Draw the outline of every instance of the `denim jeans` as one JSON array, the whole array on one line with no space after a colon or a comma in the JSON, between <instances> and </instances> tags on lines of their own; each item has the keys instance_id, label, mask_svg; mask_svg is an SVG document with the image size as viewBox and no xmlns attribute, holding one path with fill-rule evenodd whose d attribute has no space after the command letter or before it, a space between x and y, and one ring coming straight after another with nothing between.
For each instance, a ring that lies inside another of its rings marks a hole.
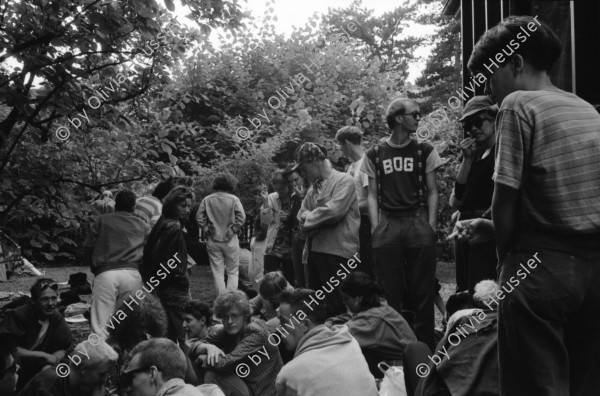
<instances>
[{"instance_id":1,"label":"denim jeans","mask_svg":"<svg viewBox=\"0 0 600 396\"><path fill-rule=\"evenodd\" d=\"M499 301L499 329L498 334L501 394L514 396L525 395L547 396L552 395L597 395L600 389L600 235L592 236L580 235L562 236L539 231L521 233L507 255L499 265L499 284L506 287L506 282L519 280L512 291ZM534 254L541 260L535 268L527 266Z\"/></svg>"},{"instance_id":2,"label":"denim jeans","mask_svg":"<svg viewBox=\"0 0 600 396\"><path fill-rule=\"evenodd\" d=\"M435 258L435 234L427 220L427 215L423 210L419 210L415 215L408 217L393 217L383 214L372 235L373 245L373 256L378 279L384 290L389 305L399 312L404 309L414 312L414 331L418 340L427 344L430 348L434 349L434 304L436 263Z\"/></svg>"}]
</instances>

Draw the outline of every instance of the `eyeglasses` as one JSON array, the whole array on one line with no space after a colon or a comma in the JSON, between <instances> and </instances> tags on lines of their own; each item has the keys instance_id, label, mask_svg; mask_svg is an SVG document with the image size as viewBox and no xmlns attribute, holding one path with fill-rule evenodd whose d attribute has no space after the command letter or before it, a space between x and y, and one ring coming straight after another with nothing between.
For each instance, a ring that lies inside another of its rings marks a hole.
<instances>
[{"instance_id":1,"label":"eyeglasses","mask_svg":"<svg viewBox=\"0 0 600 396\"><path fill-rule=\"evenodd\" d=\"M396 115L411 115L412 117L416 119L417 117L421 118L421 115L420 111L412 111L414 112L406 113L399 113Z\"/></svg>"},{"instance_id":2,"label":"eyeglasses","mask_svg":"<svg viewBox=\"0 0 600 396\"><path fill-rule=\"evenodd\" d=\"M471 127L480 128L482 126L484 121L488 120L489 119L481 116L476 116L474 117L469 117L467 120L463 121L463 127L465 131L469 131L473 128Z\"/></svg>"},{"instance_id":3,"label":"eyeglasses","mask_svg":"<svg viewBox=\"0 0 600 396\"><path fill-rule=\"evenodd\" d=\"M123 372L120 377L121 384L126 387L131 385L133 381L135 374L148 370L153 366L146 366L144 367L143 367L127 371L128 372Z\"/></svg>"},{"instance_id":4,"label":"eyeglasses","mask_svg":"<svg viewBox=\"0 0 600 396\"><path fill-rule=\"evenodd\" d=\"M241 314L231 314L227 315L219 315L218 317L221 321L226 322L231 319L231 320L236 321L240 319L240 318L244 316Z\"/></svg>"}]
</instances>

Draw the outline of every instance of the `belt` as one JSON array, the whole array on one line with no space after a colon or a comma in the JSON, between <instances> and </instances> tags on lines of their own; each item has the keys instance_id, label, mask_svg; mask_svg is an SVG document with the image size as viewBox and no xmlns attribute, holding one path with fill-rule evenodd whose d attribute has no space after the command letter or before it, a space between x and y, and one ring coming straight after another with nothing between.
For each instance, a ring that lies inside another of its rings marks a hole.
<instances>
[{"instance_id":1,"label":"belt","mask_svg":"<svg viewBox=\"0 0 600 396\"><path fill-rule=\"evenodd\" d=\"M420 215L425 213L423 209L420 208L415 210L401 211L392 211L394 212L383 210L382 209L381 214L387 217L416 217Z\"/></svg>"}]
</instances>

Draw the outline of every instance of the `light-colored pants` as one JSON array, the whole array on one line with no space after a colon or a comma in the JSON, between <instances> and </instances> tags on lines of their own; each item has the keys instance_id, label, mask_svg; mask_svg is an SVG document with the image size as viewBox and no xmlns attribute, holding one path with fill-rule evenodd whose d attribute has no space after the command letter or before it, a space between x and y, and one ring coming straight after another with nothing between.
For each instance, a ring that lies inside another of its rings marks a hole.
<instances>
[{"instance_id":1,"label":"light-colored pants","mask_svg":"<svg viewBox=\"0 0 600 396\"><path fill-rule=\"evenodd\" d=\"M229 290L237 290L238 286L239 266L239 242L236 234L229 242L216 242L209 237L206 243L210 264L214 279L216 293L219 295ZM227 273L227 284L226 286L224 276L225 270Z\"/></svg>"},{"instance_id":2,"label":"light-colored pants","mask_svg":"<svg viewBox=\"0 0 600 396\"><path fill-rule=\"evenodd\" d=\"M266 240L260 241L256 241L256 238L252 238L250 248L251 246L251 259L249 271L249 277L253 288L258 292L259 284L264 275L264 260L266 245Z\"/></svg>"},{"instance_id":3,"label":"light-colored pants","mask_svg":"<svg viewBox=\"0 0 600 396\"><path fill-rule=\"evenodd\" d=\"M134 295L136 291L141 289L142 283L141 275L137 269L117 269L103 272L96 276L93 282L91 312L91 331L106 339L106 330L105 326L109 321L115 310L125 299L130 299L129 295Z\"/></svg>"}]
</instances>

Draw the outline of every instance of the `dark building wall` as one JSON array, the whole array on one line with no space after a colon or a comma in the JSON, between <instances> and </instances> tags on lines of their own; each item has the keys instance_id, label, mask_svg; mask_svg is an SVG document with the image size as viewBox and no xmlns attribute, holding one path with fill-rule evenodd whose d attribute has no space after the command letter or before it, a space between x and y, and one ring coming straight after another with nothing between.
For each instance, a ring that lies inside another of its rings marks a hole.
<instances>
[{"instance_id":1,"label":"dark building wall","mask_svg":"<svg viewBox=\"0 0 600 396\"><path fill-rule=\"evenodd\" d=\"M470 79L470 74L466 66L474 45L484 32L509 15L526 15L537 16L554 30L560 38L563 48L562 56L555 66L551 74L552 82L560 88L574 93L593 104L600 103L600 1L540 0L447 0L443 11L445 15L453 16L461 20L463 67L463 82L466 86ZM483 94L483 88L479 86L475 94Z\"/></svg>"}]
</instances>

